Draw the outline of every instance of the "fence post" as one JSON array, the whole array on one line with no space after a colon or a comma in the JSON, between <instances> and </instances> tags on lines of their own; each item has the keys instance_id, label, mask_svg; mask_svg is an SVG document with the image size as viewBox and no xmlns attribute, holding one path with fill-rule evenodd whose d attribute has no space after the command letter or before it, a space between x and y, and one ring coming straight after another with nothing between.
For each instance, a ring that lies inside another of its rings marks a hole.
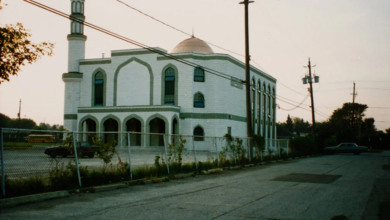
<instances>
[{"instance_id":1,"label":"fence post","mask_svg":"<svg viewBox=\"0 0 390 220\"><path fill-rule=\"evenodd\" d=\"M164 145L165 151L165 160L166 160L168 175L170 173L169 170L169 162L167 156L167 152L166 143L167 145L166 141L165 134L163 134Z\"/></svg>"},{"instance_id":2,"label":"fence post","mask_svg":"<svg viewBox=\"0 0 390 220\"><path fill-rule=\"evenodd\" d=\"M133 178L132 174L132 170L131 155L131 146L130 137L130 133L128 133L128 141L129 157L129 168L131 181Z\"/></svg>"},{"instance_id":3,"label":"fence post","mask_svg":"<svg viewBox=\"0 0 390 220\"><path fill-rule=\"evenodd\" d=\"M76 161L77 170L78 174L78 178L80 187L82 187L81 179L80 174L79 164L78 159L77 147L76 143L77 145L76 139L77 137L74 131L73 133L73 138L74 150Z\"/></svg>"},{"instance_id":4,"label":"fence post","mask_svg":"<svg viewBox=\"0 0 390 220\"><path fill-rule=\"evenodd\" d=\"M3 130L4 129L0 128L0 137L1 153L1 165L2 171L1 169L2 177L2 191L4 198L6 194L5 193L5 170L4 163L5 165L4 160L5 160L4 153L3 135Z\"/></svg>"},{"instance_id":5,"label":"fence post","mask_svg":"<svg viewBox=\"0 0 390 220\"><path fill-rule=\"evenodd\" d=\"M280 143L277 139L276 142L277 140L277 144L279 151L279 160L281 157L281 152Z\"/></svg>"},{"instance_id":6,"label":"fence post","mask_svg":"<svg viewBox=\"0 0 390 220\"><path fill-rule=\"evenodd\" d=\"M214 137L213 140L214 140L214 144L216 149L217 165L219 168L219 155L216 141L216 137Z\"/></svg>"},{"instance_id":7,"label":"fence post","mask_svg":"<svg viewBox=\"0 0 390 220\"><path fill-rule=\"evenodd\" d=\"M196 170L198 170L198 166L197 162L196 153L194 141L194 136L192 136L192 140L193 148L194 156L196 168Z\"/></svg>"}]
</instances>

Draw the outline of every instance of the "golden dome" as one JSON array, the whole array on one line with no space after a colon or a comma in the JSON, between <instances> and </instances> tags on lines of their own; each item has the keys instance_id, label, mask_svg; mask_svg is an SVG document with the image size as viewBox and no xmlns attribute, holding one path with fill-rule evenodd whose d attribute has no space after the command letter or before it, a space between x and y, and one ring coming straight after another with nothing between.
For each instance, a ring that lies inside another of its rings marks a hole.
<instances>
[{"instance_id":1,"label":"golden dome","mask_svg":"<svg viewBox=\"0 0 390 220\"><path fill-rule=\"evenodd\" d=\"M205 42L194 37L191 37L181 42L175 47L171 53L196 53L207 54L214 53L211 47Z\"/></svg>"}]
</instances>

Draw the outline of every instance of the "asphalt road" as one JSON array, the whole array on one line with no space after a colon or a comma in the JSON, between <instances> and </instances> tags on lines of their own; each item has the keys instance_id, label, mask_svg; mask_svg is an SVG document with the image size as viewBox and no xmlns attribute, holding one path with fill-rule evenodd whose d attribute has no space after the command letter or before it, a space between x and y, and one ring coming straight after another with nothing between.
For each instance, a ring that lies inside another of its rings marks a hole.
<instances>
[{"instance_id":1,"label":"asphalt road","mask_svg":"<svg viewBox=\"0 0 390 220\"><path fill-rule=\"evenodd\" d=\"M338 154L307 158L245 169L241 170L227 171L217 174L199 176L157 184L151 184L98 193L73 194L70 198L59 199L0 210L0 219L4 220L31 219L175 219L295 219L331 219L337 216L341 219L378 219L379 207L383 200L390 201L390 190L388 185L375 186L390 180L390 171L383 169L383 165L390 164L390 152L382 153L367 153L359 155L347 154Z\"/></svg>"}]
</instances>

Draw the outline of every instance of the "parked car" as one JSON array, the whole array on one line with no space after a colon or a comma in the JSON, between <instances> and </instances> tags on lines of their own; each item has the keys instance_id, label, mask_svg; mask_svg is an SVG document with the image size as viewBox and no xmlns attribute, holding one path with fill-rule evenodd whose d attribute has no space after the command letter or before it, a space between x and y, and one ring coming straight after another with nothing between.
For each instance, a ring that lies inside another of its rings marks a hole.
<instances>
[{"instance_id":1,"label":"parked car","mask_svg":"<svg viewBox=\"0 0 390 220\"><path fill-rule=\"evenodd\" d=\"M63 144L63 145L48 148L43 152L48 155L52 158L54 158L58 156L66 157L70 155L74 155L74 150L72 144L71 146ZM83 157L88 156L86 157L93 158L95 154L95 153L99 153L100 148L96 145L92 145L88 142L76 142L77 146L77 152L79 157Z\"/></svg>"},{"instance_id":2,"label":"parked car","mask_svg":"<svg viewBox=\"0 0 390 220\"><path fill-rule=\"evenodd\" d=\"M358 155L363 152L367 152L368 150L368 148L363 146L358 146L357 144L353 143L342 143L337 146L331 147L325 147L324 150L325 153L331 153L329 154L340 153L353 153L356 155Z\"/></svg>"}]
</instances>

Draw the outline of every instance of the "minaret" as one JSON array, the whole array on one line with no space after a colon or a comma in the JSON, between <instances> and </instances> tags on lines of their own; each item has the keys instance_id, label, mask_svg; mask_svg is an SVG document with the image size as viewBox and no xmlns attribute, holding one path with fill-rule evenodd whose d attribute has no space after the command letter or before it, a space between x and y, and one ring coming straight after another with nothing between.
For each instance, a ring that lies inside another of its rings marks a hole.
<instances>
[{"instance_id":1,"label":"minaret","mask_svg":"<svg viewBox=\"0 0 390 220\"><path fill-rule=\"evenodd\" d=\"M84 10L84 0L71 0L71 17L79 19L77 20L79 21L71 20L70 27L70 33L67 37L68 41L68 72L63 74L62 78L65 84L64 111L64 128L70 131L77 131L77 120L78 122L77 113L78 108L80 105L80 82L82 81L83 75L80 71L80 66L79 64L80 60L85 58L85 42L87 38L84 34L84 26L80 21L85 21Z\"/></svg>"}]
</instances>

